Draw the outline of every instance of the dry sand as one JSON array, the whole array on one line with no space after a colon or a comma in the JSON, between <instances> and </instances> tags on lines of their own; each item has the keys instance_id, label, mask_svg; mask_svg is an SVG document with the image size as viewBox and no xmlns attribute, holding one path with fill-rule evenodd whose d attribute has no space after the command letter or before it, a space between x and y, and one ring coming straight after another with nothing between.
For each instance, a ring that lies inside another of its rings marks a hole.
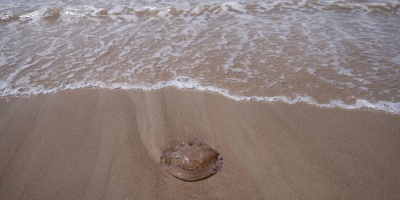
<instances>
[{"instance_id":1,"label":"dry sand","mask_svg":"<svg viewBox=\"0 0 400 200\"><path fill-rule=\"evenodd\" d=\"M79 90L52 95L41 95L29 99L23 98L0 99L0 199L400 199L400 116L365 110L350 111L339 109L326 109L302 104L290 105L281 103L237 102L216 94L169 88L161 90L147 92L141 91L103 90ZM191 138L198 138L220 152L224 158L224 165L221 171L208 179L196 182L185 182L173 177L159 166L158 160L162 150L173 140L185 140Z\"/></svg>"}]
</instances>

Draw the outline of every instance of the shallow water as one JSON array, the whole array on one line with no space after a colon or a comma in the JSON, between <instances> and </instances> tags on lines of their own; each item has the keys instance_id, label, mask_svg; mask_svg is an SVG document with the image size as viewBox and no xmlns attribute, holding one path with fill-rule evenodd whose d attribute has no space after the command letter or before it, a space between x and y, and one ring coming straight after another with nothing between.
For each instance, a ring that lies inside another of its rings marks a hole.
<instances>
[{"instance_id":1,"label":"shallow water","mask_svg":"<svg viewBox=\"0 0 400 200\"><path fill-rule=\"evenodd\" d=\"M33 3L0 0L0 96L33 95L90 87L151 90L171 86L216 92L237 100L282 101L289 103L306 102L313 105L351 109L365 107L400 114L400 1L262 1L182 1L140 1L130 2L121 0L109 2L87 1L37 1Z\"/></svg>"}]
</instances>

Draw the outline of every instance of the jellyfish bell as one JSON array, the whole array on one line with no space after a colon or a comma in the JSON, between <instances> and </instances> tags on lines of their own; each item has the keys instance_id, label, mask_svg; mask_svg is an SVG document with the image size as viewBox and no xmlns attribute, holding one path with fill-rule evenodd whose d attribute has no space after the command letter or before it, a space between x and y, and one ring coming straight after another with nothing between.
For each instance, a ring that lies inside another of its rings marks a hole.
<instances>
[{"instance_id":1,"label":"jellyfish bell","mask_svg":"<svg viewBox=\"0 0 400 200\"><path fill-rule=\"evenodd\" d=\"M218 172L221 168L222 164L222 158L218 152L207 145L203 143L196 139L197 140L191 140L188 142L173 143L170 147L163 151L160 161L161 166L169 173L174 176L182 180L188 181L192 181L201 180L209 177L213 175Z\"/></svg>"}]
</instances>

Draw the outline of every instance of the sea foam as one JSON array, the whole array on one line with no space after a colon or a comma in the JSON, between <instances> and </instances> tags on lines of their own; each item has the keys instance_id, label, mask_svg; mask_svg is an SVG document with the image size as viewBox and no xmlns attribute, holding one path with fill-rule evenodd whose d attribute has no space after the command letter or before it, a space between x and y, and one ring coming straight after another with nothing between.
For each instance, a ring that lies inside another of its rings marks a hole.
<instances>
[{"instance_id":1,"label":"sea foam","mask_svg":"<svg viewBox=\"0 0 400 200\"><path fill-rule=\"evenodd\" d=\"M232 1L145 1L126 2L117 0L112 3L89 1L84 3L43 1L39 3L21 4L17 1L1 2L0 19L0 96L35 95L87 88L154 90L170 87L217 93L238 101L253 101L303 103L324 107L338 107L346 109L369 108L399 114L400 89L400 50L399 1L366 2L350 1L248 1L244 2Z\"/></svg>"}]
</instances>

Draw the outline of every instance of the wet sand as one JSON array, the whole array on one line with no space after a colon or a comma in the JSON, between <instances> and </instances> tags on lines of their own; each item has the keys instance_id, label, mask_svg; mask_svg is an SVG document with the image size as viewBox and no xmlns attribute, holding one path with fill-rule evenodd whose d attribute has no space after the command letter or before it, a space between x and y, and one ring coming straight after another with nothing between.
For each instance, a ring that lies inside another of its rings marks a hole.
<instances>
[{"instance_id":1,"label":"wet sand","mask_svg":"<svg viewBox=\"0 0 400 200\"><path fill-rule=\"evenodd\" d=\"M215 94L170 88L156 91L134 91L89 89L70 91L52 95L42 95L31 98L18 98L0 99L0 199L400 199L400 116L367 110L348 111L350 110L320 108L303 104L290 105L282 103L237 102ZM219 151L224 156L224 164L221 171L209 178L198 182L185 182L170 175L159 166L158 160L163 149L173 140L185 140L196 137Z\"/></svg>"}]
</instances>

